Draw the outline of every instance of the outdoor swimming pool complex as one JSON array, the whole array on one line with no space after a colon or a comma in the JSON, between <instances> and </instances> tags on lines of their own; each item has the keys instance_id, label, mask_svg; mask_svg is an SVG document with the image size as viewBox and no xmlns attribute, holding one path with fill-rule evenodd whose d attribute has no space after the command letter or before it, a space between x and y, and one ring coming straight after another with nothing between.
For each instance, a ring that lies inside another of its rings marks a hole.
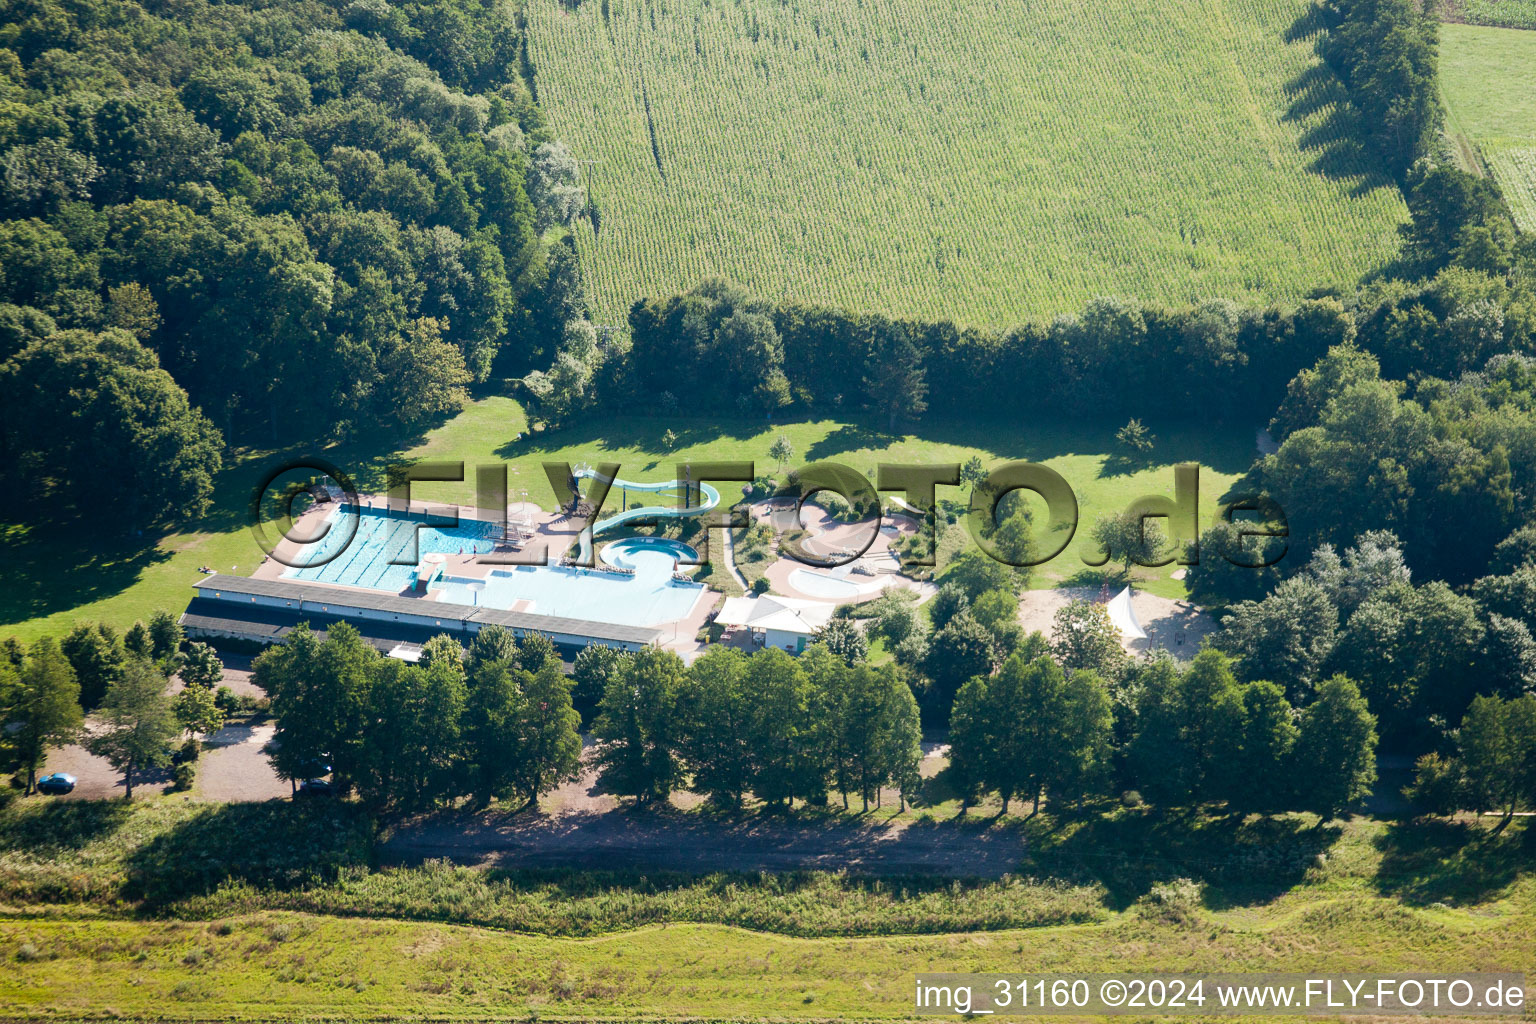
<instances>
[{"instance_id":1,"label":"outdoor swimming pool complex","mask_svg":"<svg viewBox=\"0 0 1536 1024\"><path fill-rule=\"evenodd\" d=\"M443 601L533 613L627 625L649 626L686 617L705 588L700 584L675 582L671 576L677 557L692 557L691 547L659 538L632 538L614 542L602 551L606 562L635 570L632 576L553 566L508 566L494 569L484 581L447 575L434 589ZM464 519L454 528L424 526L425 517L392 515L381 509L337 507L328 518L331 527L321 542L301 555L306 561L319 562L338 550L340 554L321 565L286 570L283 577L400 593L413 583L416 564L392 565L391 559L409 555L413 531L418 539L417 559L433 552L452 555L490 552L501 529L498 523ZM347 541L355 518L356 534Z\"/></svg>"}]
</instances>

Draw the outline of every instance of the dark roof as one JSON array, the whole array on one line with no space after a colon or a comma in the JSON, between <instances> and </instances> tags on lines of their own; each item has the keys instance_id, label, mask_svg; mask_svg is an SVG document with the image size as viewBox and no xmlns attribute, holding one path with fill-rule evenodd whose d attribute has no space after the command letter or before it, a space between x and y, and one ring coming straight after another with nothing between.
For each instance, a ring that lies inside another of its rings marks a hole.
<instances>
[{"instance_id":1,"label":"dark roof","mask_svg":"<svg viewBox=\"0 0 1536 1024\"><path fill-rule=\"evenodd\" d=\"M271 643L283 642L299 624L306 624L322 642L326 639L329 627L344 622L356 629L363 640L382 653L387 654L400 644L420 646L436 636L456 635L442 627L363 619L349 619L339 615L327 615L306 611L301 614L290 610L257 606L239 607L240 618L229 618L229 605L225 602L204 598L195 598L180 619L181 626L192 632L204 631L219 634L231 634ZM573 665L569 657L561 662L568 672ZM468 637L456 636L463 643Z\"/></svg>"},{"instance_id":2,"label":"dark roof","mask_svg":"<svg viewBox=\"0 0 1536 1024\"><path fill-rule=\"evenodd\" d=\"M256 638L281 639L291 628L291 624L257 621L253 618L234 619L214 614L222 609L209 607L209 602L195 601L179 619L184 628L195 630L241 634Z\"/></svg>"},{"instance_id":3,"label":"dark roof","mask_svg":"<svg viewBox=\"0 0 1536 1024\"><path fill-rule=\"evenodd\" d=\"M404 597L394 594L288 580L270 580L219 574L206 577L193 583L202 598L212 601L212 592L301 602L300 609L306 619L329 614L303 606L310 603L330 609L353 609L392 614L429 617L442 620L444 626L432 627L439 631L453 623L462 630L470 622L480 625L496 624L515 630L566 634L621 643L651 644L663 635L658 629L495 609ZM242 618L257 607L239 603ZM227 608L231 602L219 602Z\"/></svg>"},{"instance_id":4,"label":"dark roof","mask_svg":"<svg viewBox=\"0 0 1536 1024\"><path fill-rule=\"evenodd\" d=\"M400 643L421 643L445 632L445 628L396 622L361 619L348 619L341 615L256 606L237 606L233 610L227 602L195 597L180 620L189 629L234 633L274 642L283 640L299 623L306 623L323 639L328 627L340 622L348 622L373 646L385 652Z\"/></svg>"}]
</instances>

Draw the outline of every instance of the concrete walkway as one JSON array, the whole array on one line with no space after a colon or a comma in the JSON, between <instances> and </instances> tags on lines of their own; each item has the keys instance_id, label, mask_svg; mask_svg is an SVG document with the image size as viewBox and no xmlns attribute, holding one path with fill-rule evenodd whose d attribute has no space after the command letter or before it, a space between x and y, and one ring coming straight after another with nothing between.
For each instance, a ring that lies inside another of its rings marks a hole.
<instances>
[{"instance_id":1,"label":"concrete walkway","mask_svg":"<svg viewBox=\"0 0 1536 1024\"><path fill-rule=\"evenodd\" d=\"M750 593L750 589L745 578L736 565L734 558L734 547L733 530L722 530L724 556L729 574L732 578L746 593Z\"/></svg>"}]
</instances>

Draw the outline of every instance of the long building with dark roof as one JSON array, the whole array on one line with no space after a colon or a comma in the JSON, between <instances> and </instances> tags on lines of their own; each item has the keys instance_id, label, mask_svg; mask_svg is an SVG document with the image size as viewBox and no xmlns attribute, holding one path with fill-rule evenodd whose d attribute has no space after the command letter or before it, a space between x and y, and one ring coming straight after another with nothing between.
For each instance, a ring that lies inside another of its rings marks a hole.
<instances>
[{"instance_id":1,"label":"long building with dark roof","mask_svg":"<svg viewBox=\"0 0 1536 1024\"><path fill-rule=\"evenodd\" d=\"M387 653L408 653L440 633L458 637L467 645L484 626L501 625L519 637L531 632L543 634L559 647L571 651L597 644L634 652L659 641L664 634L658 629L464 605L312 583L216 575L195 582L196 595L180 620L188 636L198 639L234 639L268 644L280 642L301 622L319 631L342 620L354 626L372 645Z\"/></svg>"}]
</instances>

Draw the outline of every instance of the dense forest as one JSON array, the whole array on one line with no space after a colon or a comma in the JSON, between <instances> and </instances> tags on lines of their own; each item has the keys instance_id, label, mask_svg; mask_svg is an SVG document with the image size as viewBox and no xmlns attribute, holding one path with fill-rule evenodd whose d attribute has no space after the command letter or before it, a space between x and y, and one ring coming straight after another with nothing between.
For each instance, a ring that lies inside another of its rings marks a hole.
<instances>
[{"instance_id":1,"label":"dense forest","mask_svg":"<svg viewBox=\"0 0 1536 1024\"><path fill-rule=\"evenodd\" d=\"M415 427L460 408L470 382L529 373L586 314L579 266L563 228L586 208L575 163L546 127L522 75L523 52L516 5L505 3L97 3L19 2L0 5L0 257L0 376L12 398L0 415L0 473L46 487L83 515L111 508L139 524L200 513L225 446L325 438L371 426Z\"/></svg>"}]
</instances>

